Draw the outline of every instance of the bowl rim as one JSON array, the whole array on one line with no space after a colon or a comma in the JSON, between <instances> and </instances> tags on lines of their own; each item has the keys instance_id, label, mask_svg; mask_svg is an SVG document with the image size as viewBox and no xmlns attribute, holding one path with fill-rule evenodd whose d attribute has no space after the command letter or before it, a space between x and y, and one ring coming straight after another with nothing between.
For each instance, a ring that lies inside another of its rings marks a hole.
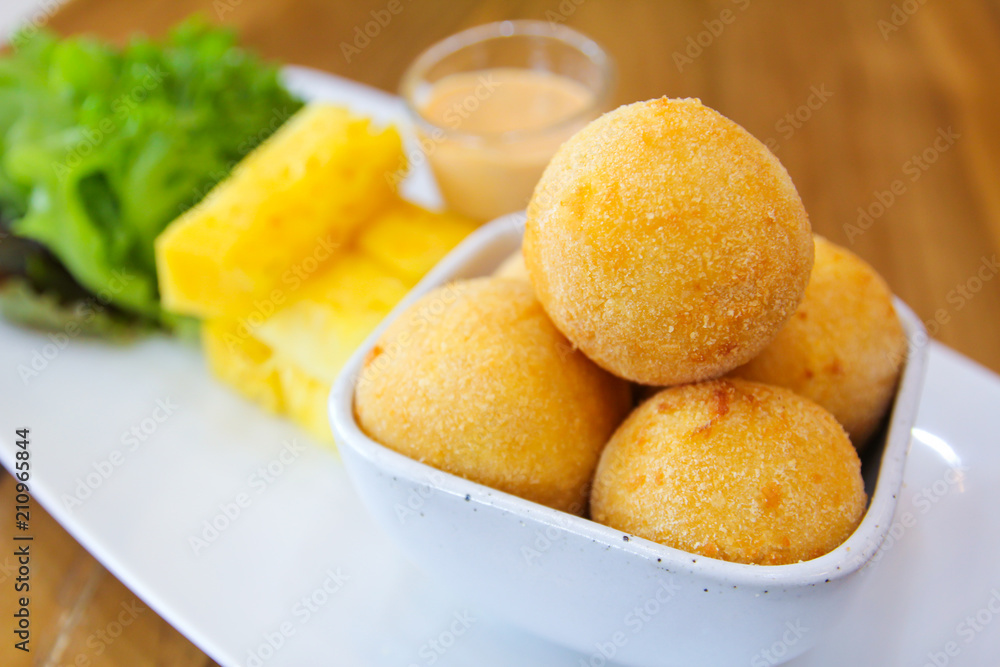
<instances>
[{"instance_id":1,"label":"bowl rim","mask_svg":"<svg viewBox=\"0 0 1000 667\"><path fill-rule=\"evenodd\" d=\"M833 582L862 569L872 560L884 542L894 516L912 436L912 427L918 406L927 353L927 335L920 318L902 301L894 296L894 305L909 344L893 405L879 472L863 519L852 535L835 549L817 558L786 565L762 565L733 563L673 548L468 480L397 453L369 438L356 422L353 406L355 386L365 359L388 324L428 291L466 275L462 271L478 256L505 241L510 247L500 260L513 250L514 235L523 232L524 212L505 215L486 224L467 237L421 280L378 326L345 364L331 389L328 405L330 422L338 448L346 447L390 476L489 506L591 540L600 548L618 549L649 560L666 571L696 574L728 584L756 587L801 587Z\"/></svg>"}]
</instances>

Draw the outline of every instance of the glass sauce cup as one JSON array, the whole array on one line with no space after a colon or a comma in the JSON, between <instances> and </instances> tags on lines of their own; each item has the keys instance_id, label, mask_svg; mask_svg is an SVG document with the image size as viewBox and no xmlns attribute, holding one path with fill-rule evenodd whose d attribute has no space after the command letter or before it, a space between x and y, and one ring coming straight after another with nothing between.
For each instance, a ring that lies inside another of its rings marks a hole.
<instances>
[{"instance_id":1,"label":"glass sauce cup","mask_svg":"<svg viewBox=\"0 0 1000 667\"><path fill-rule=\"evenodd\" d=\"M481 222L525 208L542 171L563 142L606 109L613 84L613 66L610 58L596 42L563 25L541 21L520 20L492 23L465 30L431 46L417 58L404 75L400 89L416 128L417 138L433 172L447 207Z\"/></svg>"}]
</instances>

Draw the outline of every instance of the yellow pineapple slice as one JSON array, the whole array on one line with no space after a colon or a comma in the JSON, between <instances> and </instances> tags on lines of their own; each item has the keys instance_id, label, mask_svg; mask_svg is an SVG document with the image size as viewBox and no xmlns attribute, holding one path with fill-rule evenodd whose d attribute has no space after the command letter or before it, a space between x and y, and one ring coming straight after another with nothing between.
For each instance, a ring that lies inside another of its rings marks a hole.
<instances>
[{"instance_id":1,"label":"yellow pineapple slice","mask_svg":"<svg viewBox=\"0 0 1000 667\"><path fill-rule=\"evenodd\" d=\"M238 390L244 396L272 413L283 413L286 407L280 379L274 361L271 349L252 335L249 330L241 326L239 322L230 320L209 320L202 324L202 344L210 370L221 380Z\"/></svg>"},{"instance_id":2,"label":"yellow pineapple slice","mask_svg":"<svg viewBox=\"0 0 1000 667\"><path fill-rule=\"evenodd\" d=\"M252 335L236 321L215 319L203 322L202 339L210 369L222 381L231 386L244 396L269 412L287 415L312 435L325 442L332 442L332 435L327 417L326 406L331 384L311 377L291 362L284 362L272 353L271 349Z\"/></svg>"},{"instance_id":3,"label":"yellow pineapple slice","mask_svg":"<svg viewBox=\"0 0 1000 667\"><path fill-rule=\"evenodd\" d=\"M455 246L478 226L475 222L454 214L432 212L405 201L401 201L382 212L374 222L363 229L358 238L358 246L366 253L384 265L409 285L414 285Z\"/></svg>"},{"instance_id":4,"label":"yellow pineapple slice","mask_svg":"<svg viewBox=\"0 0 1000 667\"><path fill-rule=\"evenodd\" d=\"M236 316L252 310L256 300L273 298L276 290L283 293L294 276L315 272L317 267L330 260L366 221L397 198L386 175L396 169L402 157L401 141L394 128L376 130L367 118L356 116L342 107L314 102L303 109L241 162L204 200L170 224L156 241L156 255L162 301L167 310L203 317Z\"/></svg>"},{"instance_id":5,"label":"yellow pineapple slice","mask_svg":"<svg viewBox=\"0 0 1000 667\"><path fill-rule=\"evenodd\" d=\"M345 361L407 292L408 286L375 261L355 251L348 251L299 289L294 300L254 329L254 335L273 350L282 363L296 365L315 379L331 384Z\"/></svg>"},{"instance_id":6,"label":"yellow pineapple slice","mask_svg":"<svg viewBox=\"0 0 1000 667\"><path fill-rule=\"evenodd\" d=\"M276 357L275 365L286 405L285 412L294 421L312 435L324 442L334 442L328 418L327 404L332 383L319 380L309 375L294 363Z\"/></svg>"}]
</instances>

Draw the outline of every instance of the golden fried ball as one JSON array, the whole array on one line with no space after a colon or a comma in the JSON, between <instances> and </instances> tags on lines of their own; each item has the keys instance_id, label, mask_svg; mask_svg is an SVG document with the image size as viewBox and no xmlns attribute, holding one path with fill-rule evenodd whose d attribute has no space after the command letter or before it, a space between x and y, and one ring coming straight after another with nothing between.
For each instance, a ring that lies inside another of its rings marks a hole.
<instances>
[{"instance_id":1,"label":"golden fried ball","mask_svg":"<svg viewBox=\"0 0 1000 667\"><path fill-rule=\"evenodd\" d=\"M844 430L826 410L786 389L735 379L723 379L665 389L639 407L616 431L601 456L591 499L592 519L617 529L695 554L734 562L773 565L792 563L817 557L839 546L857 527L867 506L858 457Z\"/></svg>"},{"instance_id":2,"label":"golden fried ball","mask_svg":"<svg viewBox=\"0 0 1000 667\"><path fill-rule=\"evenodd\" d=\"M522 252L519 248L507 258L496 270L493 275L499 278L504 278L524 281L530 283L530 276L526 268Z\"/></svg>"},{"instance_id":3,"label":"golden fried ball","mask_svg":"<svg viewBox=\"0 0 1000 667\"><path fill-rule=\"evenodd\" d=\"M428 293L388 327L366 361L354 395L358 424L371 438L396 451L440 469L557 509L580 514L585 509L592 476L602 447L630 408L629 384L603 371L570 345L546 316L530 285L520 281L486 278L453 283Z\"/></svg>"},{"instance_id":4,"label":"golden fried ball","mask_svg":"<svg viewBox=\"0 0 1000 667\"><path fill-rule=\"evenodd\" d=\"M670 385L718 376L749 360L768 343L800 303L812 264L813 248L808 217L786 170L766 147L738 125L697 101L664 98L623 106L599 118L565 143L545 170L529 204L524 243L525 260L538 296L557 327L599 365L622 377L648 385Z\"/></svg>"},{"instance_id":5,"label":"golden fried ball","mask_svg":"<svg viewBox=\"0 0 1000 667\"><path fill-rule=\"evenodd\" d=\"M844 427L856 447L862 448L877 428L892 399L906 351L906 337L893 306L891 291L875 270L851 252L817 235L815 239L815 262L805 296L797 311L764 351L748 363L733 372L740 377L786 387L818 403L832 413Z\"/></svg>"}]
</instances>

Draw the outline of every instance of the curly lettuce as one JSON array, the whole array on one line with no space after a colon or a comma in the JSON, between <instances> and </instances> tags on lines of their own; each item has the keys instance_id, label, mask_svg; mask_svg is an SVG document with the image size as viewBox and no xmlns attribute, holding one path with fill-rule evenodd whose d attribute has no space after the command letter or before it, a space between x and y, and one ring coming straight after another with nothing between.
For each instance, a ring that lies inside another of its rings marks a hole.
<instances>
[{"instance_id":1,"label":"curly lettuce","mask_svg":"<svg viewBox=\"0 0 1000 667\"><path fill-rule=\"evenodd\" d=\"M237 46L234 33L193 18L179 25L162 42L138 37L122 48L87 37L59 38L45 31L14 36L15 50L0 57L0 309L8 317L39 327L62 320L88 298L104 305L96 335L119 330L105 319L136 328L176 325L176 320L159 307L153 240L171 222L228 175L237 162L274 131L302 105L280 83L278 69Z\"/></svg>"}]
</instances>

